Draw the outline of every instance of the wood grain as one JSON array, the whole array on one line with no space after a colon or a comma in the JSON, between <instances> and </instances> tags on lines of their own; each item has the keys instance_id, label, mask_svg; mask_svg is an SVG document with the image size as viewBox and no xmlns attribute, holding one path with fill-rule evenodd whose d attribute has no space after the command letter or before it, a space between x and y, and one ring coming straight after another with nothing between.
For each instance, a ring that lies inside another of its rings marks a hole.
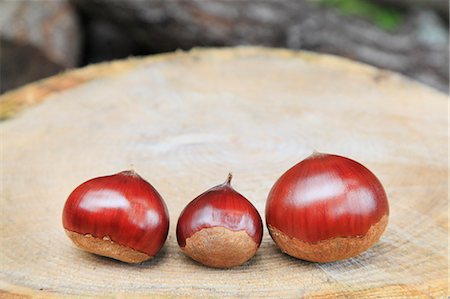
<instances>
[{"instance_id":1,"label":"wood grain","mask_svg":"<svg viewBox=\"0 0 450 299\"><path fill-rule=\"evenodd\" d=\"M234 297L334 298L339 296L364 298L447 297L448 289L447 118L447 97L431 89L408 80L398 75L332 56L263 48L236 48L195 50L94 66L68 73L30 85L0 97L1 111L12 109L11 118L0 123L2 143L0 217L0 296L71 297L89 296ZM274 181L288 168L310 154L314 150L349 156L370 168L383 182L390 201L391 215L387 230L378 244L358 257L339 262L319 264L301 261L280 253L266 231L261 246L256 256L243 266L229 270L205 268L185 256L178 247L175 236L176 219L184 206L198 194L219 183L232 171L236 190L252 201L262 215L267 195ZM64 233L61 222L62 209L69 192L86 179L127 169L132 166L162 194L169 208L171 222L168 240L159 255L149 262L134 266L82 252L74 247Z\"/></svg>"}]
</instances>

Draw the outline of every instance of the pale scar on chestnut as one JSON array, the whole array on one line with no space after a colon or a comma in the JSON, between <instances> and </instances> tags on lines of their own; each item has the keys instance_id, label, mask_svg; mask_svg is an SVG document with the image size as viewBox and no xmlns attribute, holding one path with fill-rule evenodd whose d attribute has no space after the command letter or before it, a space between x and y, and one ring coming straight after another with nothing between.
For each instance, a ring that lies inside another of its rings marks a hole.
<instances>
[{"instance_id":1,"label":"pale scar on chestnut","mask_svg":"<svg viewBox=\"0 0 450 299\"><path fill-rule=\"evenodd\" d=\"M331 262L345 259L353 257L367 250L378 241L388 225L388 216L384 215L376 224L372 225L368 231L364 236L348 237L338 237L324 240L314 243L305 242L296 238L292 238L286 235L282 232L274 227L268 226L270 234L280 249L285 253L293 257L314 262Z\"/></svg>"},{"instance_id":2,"label":"pale scar on chestnut","mask_svg":"<svg viewBox=\"0 0 450 299\"><path fill-rule=\"evenodd\" d=\"M116 243L107 237L101 238L97 238L89 234L81 234L67 230L65 230L66 233L76 246L88 252L103 256L109 257L115 259L125 262L130 263L139 263L143 262L152 258L153 257L144 253L122 245Z\"/></svg>"},{"instance_id":3,"label":"pale scar on chestnut","mask_svg":"<svg viewBox=\"0 0 450 299\"><path fill-rule=\"evenodd\" d=\"M213 227L203 229L195 233L190 237L186 239L186 246L181 249L191 258L207 266L219 268L229 268L242 265L254 256L258 248L258 244L244 231L234 231L221 227Z\"/></svg>"}]
</instances>

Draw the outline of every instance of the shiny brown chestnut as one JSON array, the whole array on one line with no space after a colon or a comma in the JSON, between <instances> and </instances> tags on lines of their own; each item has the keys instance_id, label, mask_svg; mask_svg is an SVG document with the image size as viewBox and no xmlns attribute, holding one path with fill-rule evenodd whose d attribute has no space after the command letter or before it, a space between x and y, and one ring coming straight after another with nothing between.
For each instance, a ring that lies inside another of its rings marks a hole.
<instances>
[{"instance_id":1,"label":"shiny brown chestnut","mask_svg":"<svg viewBox=\"0 0 450 299\"><path fill-rule=\"evenodd\" d=\"M260 245L263 231L261 218L255 207L243 196L234 190L231 186L231 173L225 183L211 188L190 202L181 213L177 225L177 242L185 254L204 265L217 268L229 268L241 265L253 257Z\"/></svg>"},{"instance_id":2,"label":"shiny brown chestnut","mask_svg":"<svg viewBox=\"0 0 450 299\"><path fill-rule=\"evenodd\" d=\"M86 251L96 254L113 258L127 263L138 263L152 258L162 247L167 237L169 225L169 217L165 203L157 191L134 171L124 171L113 175L95 178L80 185L71 193L66 202L63 212L63 225L66 233L77 246Z\"/></svg>"},{"instance_id":3,"label":"shiny brown chestnut","mask_svg":"<svg viewBox=\"0 0 450 299\"><path fill-rule=\"evenodd\" d=\"M356 161L337 155L315 153L294 166L281 176L270 191L266 205L266 220L270 235L283 252L300 259L318 262L328 262L340 260L355 256L365 251L378 241L387 226L389 213L389 208L386 193L381 183L371 171Z\"/></svg>"}]
</instances>

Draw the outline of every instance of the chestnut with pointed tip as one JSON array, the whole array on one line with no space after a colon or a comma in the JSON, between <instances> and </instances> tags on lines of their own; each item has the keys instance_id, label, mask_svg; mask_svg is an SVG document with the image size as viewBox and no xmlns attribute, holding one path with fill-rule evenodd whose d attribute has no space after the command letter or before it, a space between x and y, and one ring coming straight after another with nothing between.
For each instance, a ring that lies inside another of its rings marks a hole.
<instances>
[{"instance_id":1,"label":"chestnut with pointed tip","mask_svg":"<svg viewBox=\"0 0 450 299\"><path fill-rule=\"evenodd\" d=\"M294 166L281 176L270 191L266 205L266 222L271 236L280 249L290 255L300 259L318 262L328 262L340 260L356 256L369 248L378 241L387 226L389 211L387 197L383 187L380 182L372 172L358 162L341 156L326 154L315 153Z\"/></svg>"},{"instance_id":2,"label":"chestnut with pointed tip","mask_svg":"<svg viewBox=\"0 0 450 299\"><path fill-rule=\"evenodd\" d=\"M229 174L227 181L206 191L190 202L181 213L177 225L177 237L178 243L184 253L196 261L208 266L218 268L229 268L243 264L254 256L261 242L263 230L261 217L255 207L243 196L234 190L231 186L232 175Z\"/></svg>"},{"instance_id":3,"label":"chestnut with pointed tip","mask_svg":"<svg viewBox=\"0 0 450 299\"><path fill-rule=\"evenodd\" d=\"M130 263L138 263L152 258L162 247L167 237L169 225L169 217L165 203L157 191L134 171L124 171L113 175L95 178L80 185L71 193L66 202L63 212L63 226L68 236L77 246L86 251Z\"/></svg>"}]
</instances>

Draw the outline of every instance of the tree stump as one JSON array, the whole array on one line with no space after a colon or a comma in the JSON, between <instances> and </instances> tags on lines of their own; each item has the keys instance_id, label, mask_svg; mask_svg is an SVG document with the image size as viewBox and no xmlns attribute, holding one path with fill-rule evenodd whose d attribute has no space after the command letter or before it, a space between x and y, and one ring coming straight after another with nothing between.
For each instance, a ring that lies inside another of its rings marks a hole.
<instances>
[{"instance_id":1,"label":"tree stump","mask_svg":"<svg viewBox=\"0 0 450 299\"><path fill-rule=\"evenodd\" d=\"M51 297L91 295L198 297L231 297L334 298L338 296L363 298L446 297L448 261L447 250L448 215L447 202L447 97L436 91L392 73L337 57L276 49L253 48L195 50L97 65L77 70L29 85L0 97L1 108L10 118L0 123L3 145L1 159L2 167L0 251L0 296L27 295ZM176 220L184 206L197 195L224 180L229 172L233 172L235 188L252 201L262 215L269 190L277 178L287 169L310 154L315 150L348 156L368 166L384 183L390 202L391 215L387 231L374 247L357 257L334 263L311 263L289 257L278 249L265 230L262 244L256 256L243 266L228 270L206 268L189 259L178 248L175 235ZM131 167L152 183L167 202L171 221L168 239L161 252L151 261L138 265L129 265L83 252L74 247L64 233L61 222L62 208L69 193L79 184L93 177L114 173Z\"/></svg>"}]
</instances>

